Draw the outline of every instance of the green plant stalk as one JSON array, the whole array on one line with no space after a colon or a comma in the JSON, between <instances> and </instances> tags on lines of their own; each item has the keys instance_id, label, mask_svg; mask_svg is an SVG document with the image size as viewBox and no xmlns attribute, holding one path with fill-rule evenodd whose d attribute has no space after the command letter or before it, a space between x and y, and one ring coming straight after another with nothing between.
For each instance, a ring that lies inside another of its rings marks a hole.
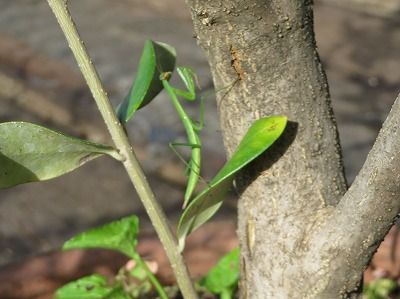
<instances>
[{"instance_id":1,"label":"green plant stalk","mask_svg":"<svg viewBox=\"0 0 400 299\"><path fill-rule=\"evenodd\" d=\"M74 55L80 69L90 89L115 145L124 159L123 164L146 210L170 261L173 270L175 274L178 285L184 298L189 299L196 299L197 295L194 288L187 268L179 251L176 239L170 228L166 217L160 205L156 200L132 148L122 126L117 117L105 91L95 68L80 37L70 14L68 10L67 1L63 0L47 0L61 28Z\"/></svg>"},{"instance_id":2,"label":"green plant stalk","mask_svg":"<svg viewBox=\"0 0 400 299\"><path fill-rule=\"evenodd\" d=\"M136 254L131 256L144 270L146 273L150 281L153 285L157 291L161 299L168 299L168 297L163 288L156 277L153 274L150 270L145 262L141 257L139 254Z\"/></svg>"}]
</instances>

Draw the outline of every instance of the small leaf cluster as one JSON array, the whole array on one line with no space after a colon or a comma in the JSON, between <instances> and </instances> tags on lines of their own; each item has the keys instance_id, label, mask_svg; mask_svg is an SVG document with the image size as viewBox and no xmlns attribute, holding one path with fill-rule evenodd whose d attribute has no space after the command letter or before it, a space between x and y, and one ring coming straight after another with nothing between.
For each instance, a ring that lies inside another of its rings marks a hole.
<instances>
[{"instance_id":1,"label":"small leaf cluster","mask_svg":"<svg viewBox=\"0 0 400 299\"><path fill-rule=\"evenodd\" d=\"M154 278L151 272L136 250L136 246L138 242L139 224L139 219L135 216L130 216L121 219L84 232L74 237L66 242L63 247L64 250L78 249L99 248L108 249L120 252L135 262L134 268L130 269L123 267L113 281L108 281L106 277L97 274L81 278L64 286L57 291L56 295L56 299L104 299L119 298L123 299L138 298L145 294L151 293ZM161 298L167 298L157 280L155 288L160 288Z\"/></svg>"},{"instance_id":2,"label":"small leaf cluster","mask_svg":"<svg viewBox=\"0 0 400 299\"><path fill-rule=\"evenodd\" d=\"M237 291L239 278L239 259L240 253L239 248L236 248L221 258L218 262L215 267L210 270L206 276L199 281L199 284L213 294L219 295L221 299L232 299L235 292Z\"/></svg>"}]
</instances>

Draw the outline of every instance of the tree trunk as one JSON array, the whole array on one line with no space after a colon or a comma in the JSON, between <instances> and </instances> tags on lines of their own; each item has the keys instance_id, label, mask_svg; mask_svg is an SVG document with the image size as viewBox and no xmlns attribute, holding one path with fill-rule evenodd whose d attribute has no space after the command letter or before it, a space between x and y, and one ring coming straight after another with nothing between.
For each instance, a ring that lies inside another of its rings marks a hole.
<instances>
[{"instance_id":1,"label":"tree trunk","mask_svg":"<svg viewBox=\"0 0 400 299\"><path fill-rule=\"evenodd\" d=\"M290 122L282 138L264 155L242 173L236 184L241 195L239 202L239 235L241 250L241 298L355 298L359 296L363 270L399 209L393 200L394 196L389 196L385 210L392 208L388 216L382 211L380 215L385 219L379 225L379 233L372 235L365 234L353 239L343 235L343 230L352 236L362 230L363 221L359 221L355 227L351 226L352 214L338 205L347 189L335 121L331 107L327 82L316 49L313 28L312 1L302 0L187 0L191 10L195 30L200 46L206 51L211 69L216 90L224 89L217 97L226 153L231 154L252 122L261 117L271 115L287 115ZM363 219L371 210L371 202L359 216ZM350 264L353 255L360 259L353 268ZM361 186L351 195L346 194L347 198L359 196ZM355 209L354 202L348 199L344 206ZM392 192L399 196L400 190L396 189ZM329 223L336 223L333 230Z\"/></svg>"}]
</instances>

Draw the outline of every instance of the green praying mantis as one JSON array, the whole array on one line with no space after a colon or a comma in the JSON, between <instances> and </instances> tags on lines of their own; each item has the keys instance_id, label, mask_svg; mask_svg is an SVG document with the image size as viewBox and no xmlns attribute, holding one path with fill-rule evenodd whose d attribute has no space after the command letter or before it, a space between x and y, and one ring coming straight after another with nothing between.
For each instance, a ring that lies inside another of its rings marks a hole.
<instances>
[{"instance_id":1,"label":"green praying mantis","mask_svg":"<svg viewBox=\"0 0 400 299\"><path fill-rule=\"evenodd\" d=\"M188 141L187 143L169 143L171 149L181 158L180 154L175 150L175 146L186 146L191 147L191 157L189 162L184 161L187 167L186 171L188 179L184 198L183 209L187 206L192 196L200 177L201 159L201 141L199 137L199 133L203 127L203 100L201 100L200 111L200 122L195 122L190 118L179 101L178 97L191 101L196 100L196 74L191 68L185 67L177 67L176 70L183 82L187 90L177 89L170 85L169 80L175 67L175 60L176 54L174 49L168 45L161 43L148 40L145 43L142 55L140 60L136 78L127 96L117 109L117 113L122 124L124 124L131 118L136 111L150 103L162 89L166 90L182 122L186 132Z\"/></svg>"},{"instance_id":2,"label":"green praying mantis","mask_svg":"<svg viewBox=\"0 0 400 299\"><path fill-rule=\"evenodd\" d=\"M176 89L169 82L175 67L176 54L174 48L166 44L147 40L138 67L137 75L127 96L117 108L117 113L122 124L126 123L133 115L139 109L150 103L163 89L167 92L177 113L183 124L187 137L187 143L170 143L171 148L181 157L174 149L174 145L187 146L191 147L191 154L189 162L185 162L188 177L186 190L184 196L183 211L177 229L177 234L180 250L183 250L186 236L210 219L218 210L237 173L272 145L284 131L287 121L286 116L275 116L263 117L255 121L250 127L235 151L230 158L203 190L194 196L193 195L200 178L201 160L201 151L202 145L199 134L203 127L203 98L200 103L200 118L199 122L192 120L183 108L179 98L191 101L196 101L196 76L193 70L187 67L177 67L176 70L187 90ZM234 87L239 79L235 79L231 84L221 90L227 89L226 94Z\"/></svg>"},{"instance_id":3,"label":"green praying mantis","mask_svg":"<svg viewBox=\"0 0 400 299\"><path fill-rule=\"evenodd\" d=\"M160 79L174 106L182 122L187 134L188 143L169 143L173 150L173 146L187 146L191 147L191 157L189 163L187 163L187 177L188 175L187 185L184 197L183 209L185 208L191 198L200 177L201 159L201 141L199 137L199 133L202 129L204 124L203 117L203 104L201 104L200 121L196 122L191 119L183 108L179 101L178 96L190 101L196 100L195 81L195 74L193 70L187 67L178 67L177 71L188 90L183 90L172 87L168 81L171 76L171 72L165 72L160 75Z\"/></svg>"}]
</instances>

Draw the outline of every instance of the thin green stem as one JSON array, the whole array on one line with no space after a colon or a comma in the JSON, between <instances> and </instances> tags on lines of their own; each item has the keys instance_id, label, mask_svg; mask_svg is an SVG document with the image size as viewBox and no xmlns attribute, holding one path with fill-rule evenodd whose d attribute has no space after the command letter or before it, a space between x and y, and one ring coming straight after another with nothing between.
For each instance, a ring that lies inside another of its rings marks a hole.
<instances>
[{"instance_id":1,"label":"thin green stem","mask_svg":"<svg viewBox=\"0 0 400 299\"><path fill-rule=\"evenodd\" d=\"M124 159L123 164L142 202L157 233L169 259L177 281L184 298L189 299L196 299L197 295L195 291L187 268L179 251L176 239L170 228L166 217L161 207L157 201L148 183L146 178L126 135L123 128L118 119L105 91L94 66L80 37L67 7L67 1L63 0L47 0L61 28L74 55L80 69L90 89L116 147Z\"/></svg>"},{"instance_id":2,"label":"thin green stem","mask_svg":"<svg viewBox=\"0 0 400 299\"><path fill-rule=\"evenodd\" d=\"M148 267L146 263L141 257L139 254L135 254L134 256L131 256L143 269L151 282L157 291L161 299L168 299L168 297L165 291L161 285L158 280L153 274Z\"/></svg>"}]
</instances>

